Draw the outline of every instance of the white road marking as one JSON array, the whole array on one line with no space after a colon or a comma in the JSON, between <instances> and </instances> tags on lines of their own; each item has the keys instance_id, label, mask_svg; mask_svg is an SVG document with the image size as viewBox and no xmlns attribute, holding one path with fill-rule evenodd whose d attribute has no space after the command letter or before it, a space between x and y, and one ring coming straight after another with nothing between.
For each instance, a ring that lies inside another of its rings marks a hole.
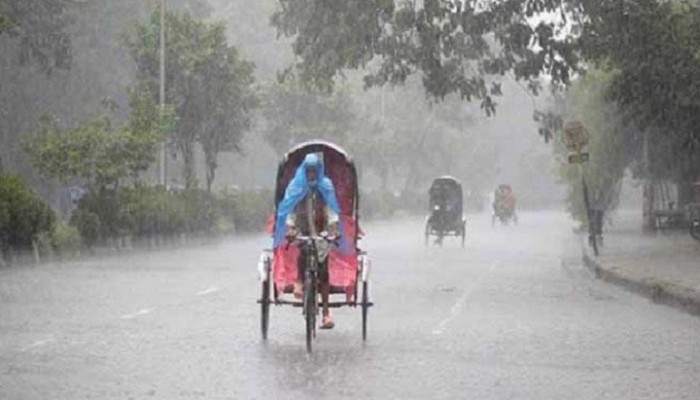
<instances>
[{"instance_id":1,"label":"white road marking","mask_svg":"<svg viewBox=\"0 0 700 400\"><path fill-rule=\"evenodd\" d=\"M150 314L153 310L154 309L149 309L145 308L131 314L122 315L120 319L132 319L139 316Z\"/></svg>"},{"instance_id":2,"label":"white road marking","mask_svg":"<svg viewBox=\"0 0 700 400\"><path fill-rule=\"evenodd\" d=\"M49 343L55 342L55 339L52 337L46 339L38 341L35 342L30 345L26 346L21 349L21 351L27 351L27 350L35 348L40 347Z\"/></svg>"},{"instance_id":3,"label":"white road marking","mask_svg":"<svg viewBox=\"0 0 700 400\"><path fill-rule=\"evenodd\" d=\"M201 296L213 293L220 291L220 288L215 286L213 286L201 291L196 294L197 296Z\"/></svg>"},{"instance_id":4,"label":"white road marking","mask_svg":"<svg viewBox=\"0 0 700 400\"><path fill-rule=\"evenodd\" d=\"M471 286L467 288L461 296L457 300L450 309L449 316L440 321L437 327L432 330L433 335L442 335L451 321L458 316L466 301L470 294L478 287L485 276L490 274L490 273L496 266L499 262L492 262L487 272L483 274L475 281L473 281Z\"/></svg>"}]
</instances>

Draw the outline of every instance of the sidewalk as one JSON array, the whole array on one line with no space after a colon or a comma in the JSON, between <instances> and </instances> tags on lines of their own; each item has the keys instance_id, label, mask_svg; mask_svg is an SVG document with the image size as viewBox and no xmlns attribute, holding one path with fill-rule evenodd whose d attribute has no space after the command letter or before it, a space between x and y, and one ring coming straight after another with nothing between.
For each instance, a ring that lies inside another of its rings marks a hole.
<instances>
[{"instance_id":1,"label":"sidewalk","mask_svg":"<svg viewBox=\"0 0 700 400\"><path fill-rule=\"evenodd\" d=\"M583 255L585 264L594 271L597 277L649 298L654 302L671 306L700 317L700 243L691 238L687 231L673 231L644 234L641 230L640 216L623 212L614 218L614 225L607 227L604 237L604 246L599 257L594 257L590 248L583 246Z\"/></svg>"}]
</instances>

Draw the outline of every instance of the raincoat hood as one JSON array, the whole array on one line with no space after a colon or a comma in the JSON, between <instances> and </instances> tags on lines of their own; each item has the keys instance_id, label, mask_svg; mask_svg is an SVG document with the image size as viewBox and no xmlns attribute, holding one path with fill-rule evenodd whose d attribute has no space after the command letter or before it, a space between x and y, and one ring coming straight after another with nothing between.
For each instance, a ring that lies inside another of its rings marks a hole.
<instances>
[{"instance_id":1,"label":"raincoat hood","mask_svg":"<svg viewBox=\"0 0 700 400\"><path fill-rule=\"evenodd\" d=\"M284 242L287 227L286 224L286 219L289 214L293 212L296 207L311 191L315 191L320 194L324 202L331 210L340 215L340 207L336 197L334 186L331 180L325 175L324 166L320 158L315 154L307 154L301 165L297 169L293 178L289 183L285 191L284 197L278 206L277 211L273 247L277 247ZM308 168L315 168L316 172L316 180L312 183L308 181L307 172ZM341 240L341 250L347 247L347 240L343 237ZM339 227L339 232L343 232L342 227Z\"/></svg>"}]
</instances>

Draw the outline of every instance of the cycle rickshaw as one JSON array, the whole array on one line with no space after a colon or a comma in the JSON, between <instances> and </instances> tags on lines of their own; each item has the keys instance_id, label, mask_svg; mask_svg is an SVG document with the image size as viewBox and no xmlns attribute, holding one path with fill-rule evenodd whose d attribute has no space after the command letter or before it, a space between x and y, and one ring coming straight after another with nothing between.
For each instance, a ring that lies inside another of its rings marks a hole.
<instances>
[{"instance_id":1,"label":"cycle rickshaw","mask_svg":"<svg viewBox=\"0 0 700 400\"><path fill-rule=\"evenodd\" d=\"M493 213L492 220L492 225L495 225L496 220L500 220L502 225L507 225L511 222L517 225L518 219L515 208L516 208L516 202L514 193L512 187L507 184L502 184L497 187L494 193Z\"/></svg>"},{"instance_id":2,"label":"cycle rickshaw","mask_svg":"<svg viewBox=\"0 0 700 400\"><path fill-rule=\"evenodd\" d=\"M466 220L463 215L463 195L461 183L458 179L450 176L442 176L434 180L429 191L429 197L430 213L427 218L425 229L425 243L428 244L431 235L437 236L436 244L442 245L443 238L446 236L452 236L461 237L461 245L464 246L466 234Z\"/></svg>"},{"instance_id":3,"label":"cycle rickshaw","mask_svg":"<svg viewBox=\"0 0 700 400\"><path fill-rule=\"evenodd\" d=\"M368 281L371 264L366 254L358 246L361 233L359 226L359 193L356 169L351 157L339 146L323 141L309 141L296 146L284 156L278 167L275 192L275 212L282 201L287 186L307 154L316 154L322 159L326 174L333 182L340 209L341 233L351 248L342 251L336 247L326 245L334 240L323 237L297 237L293 243L270 250L265 250L259 259L258 270L261 283L261 296L258 302L261 308L261 331L263 339L267 340L271 306L292 306L302 309L305 322L307 351L311 351L316 332L316 320L320 306L318 296L318 267L323 249L328 260L329 283L331 296L344 295L344 301L330 301L329 308L354 307L360 308L362 320L362 339L366 341L368 310L373 304L369 299L369 286ZM302 262L303 275L301 279L304 290L302 299L286 300L280 295L293 293L293 285L297 281L298 261ZM274 223L268 229L274 232Z\"/></svg>"}]
</instances>

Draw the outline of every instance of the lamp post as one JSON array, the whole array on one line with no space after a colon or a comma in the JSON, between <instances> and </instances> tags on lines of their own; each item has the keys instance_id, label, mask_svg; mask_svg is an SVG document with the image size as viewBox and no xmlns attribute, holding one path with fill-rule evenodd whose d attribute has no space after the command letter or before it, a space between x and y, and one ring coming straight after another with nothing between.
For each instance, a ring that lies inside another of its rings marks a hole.
<instances>
[{"instance_id":1,"label":"lamp post","mask_svg":"<svg viewBox=\"0 0 700 400\"><path fill-rule=\"evenodd\" d=\"M165 24L166 0L160 0L160 61L159 106L159 116L161 129L164 129L165 107ZM159 177L159 184L167 187L167 137L165 137L161 145L160 154Z\"/></svg>"}]
</instances>

